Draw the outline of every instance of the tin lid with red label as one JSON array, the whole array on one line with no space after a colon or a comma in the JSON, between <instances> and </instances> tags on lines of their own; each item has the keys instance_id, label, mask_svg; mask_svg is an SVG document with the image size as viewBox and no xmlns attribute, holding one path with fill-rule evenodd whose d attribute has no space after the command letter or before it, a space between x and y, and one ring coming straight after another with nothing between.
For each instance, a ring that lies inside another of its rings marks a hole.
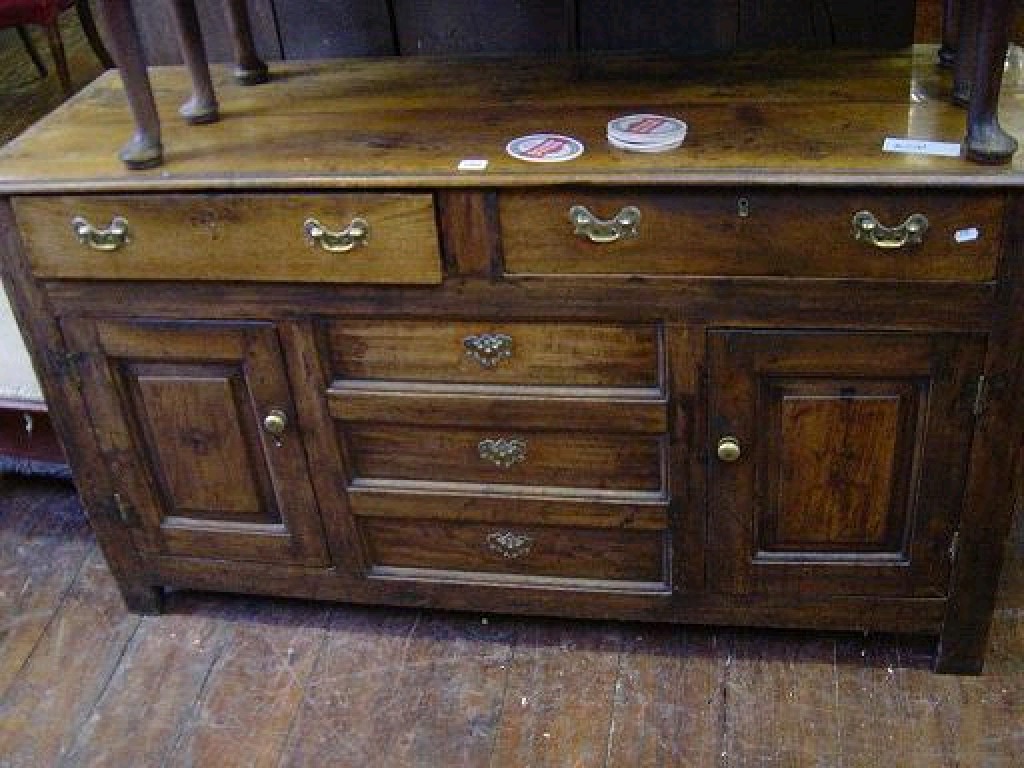
<instances>
[{"instance_id":1,"label":"tin lid with red label","mask_svg":"<svg viewBox=\"0 0 1024 768\"><path fill-rule=\"evenodd\" d=\"M525 136L514 139L507 144L506 149L507 153L514 158L529 162L549 163L569 161L582 155L584 151L584 145L576 139L564 135L549 133L539 133Z\"/></svg>"},{"instance_id":2,"label":"tin lid with red label","mask_svg":"<svg viewBox=\"0 0 1024 768\"><path fill-rule=\"evenodd\" d=\"M607 130L608 138L617 142L633 145L666 145L684 141L687 129L686 123L673 117L651 114L635 114L616 118L608 122Z\"/></svg>"}]
</instances>

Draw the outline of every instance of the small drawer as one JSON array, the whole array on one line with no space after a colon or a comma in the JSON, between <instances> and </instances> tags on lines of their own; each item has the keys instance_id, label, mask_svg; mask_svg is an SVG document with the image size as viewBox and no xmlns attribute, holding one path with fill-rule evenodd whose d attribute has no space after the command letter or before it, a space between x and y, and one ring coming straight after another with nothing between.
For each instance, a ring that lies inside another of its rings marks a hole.
<instances>
[{"instance_id":1,"label":"small drawer","mask_svg":"<svg viewBox=\"0 0 1024 768\"><path fill-rule=\"evenodd\" d=\"M523 384L572 387L653 388L660 386L661 329L653 325L607 325L571 323L387 321L345 319L330 323L326 330L332 376L335 380L379 380L487 384Z\"/></svg>"},{"instance_id":2,"label":"small drawer","mask_svg":"<svg viewBox=\"0 0 1024 768\"><path fill-rule=\"evenodd\" d=\"M429 428L394 425L343 424L338 426L347 447L355 480L410 481L487 484L660 493L663 487L663 437L650 435L610 435L583 433L549 432L536 430Z\"/></svg>"},{"instance_id":3,"label":"small drawer","mask_svg":"<svg viewBox=\"0 0 1024 768\"><path fill-rule=\"evenodd\" d=\"M424 194L320 194L316 195L142 195L127 197L39 197L14 199L14 207L34 275L45 278L143 280L220 280L424 284L441 283L441 264L432 195Z\"/></svg>"},{"instance_id":4,"label":"small drawer","mask_svg":"<svg viewBox=\"0 0 1024 768\"><path fill-rule=\"evenodd\" d=\"M824 190L790 191L689 190L680 192L582 191L541 192L532 190L503 193L500 197L500 222L506 275L792 276L799 277L986 281L994 279L1001 242L1005 199L1000 193L868 191L854 192ZM854 219L859 212L869 212L869 218Z\"/></svg>"},{"instance_id":5,"label":"small drawer","mask_svg":"<svg viewBox=\"0 0 1024 768\"><path fill-rule=\"evenodd\" d=\"M667 532L646 530L609 530L513 524L369 518L361 518L359 525L373 569L396 568L510 574L538 577L638 582L660 586L667 582L666 563Z\"/></svg>"}]
</instances>

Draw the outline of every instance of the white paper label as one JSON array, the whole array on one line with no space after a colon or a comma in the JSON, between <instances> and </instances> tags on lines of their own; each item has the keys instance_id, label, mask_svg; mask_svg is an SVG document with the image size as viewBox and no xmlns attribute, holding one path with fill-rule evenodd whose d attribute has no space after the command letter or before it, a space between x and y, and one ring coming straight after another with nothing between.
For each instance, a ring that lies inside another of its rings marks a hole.
<instances>
[{"instance_id":1,"label":"white paper label","mask_svg":"<svg viewBox=\"0 0 1024 768\"><path fill-rule=\"evenodd\" d=\"M485 171L489 164L488 159L476 158L462 159L457 166L459 171Z\"/></svg>"},{"instance_id":2,"label":"white paper label","mask_svg":"<svg viewBox=\"0 0 1024 768\"><path fill-rule=\"evenodd\" d=\"M933 141L917 139L888 137L884 141L882 150L888 152L921 155L929 155L951 157L959 157L961 153L961 147L959 143Z\"/></svg>"},{"instance_id":3,"label":"white paper label","mask_svg":"<svg viewBox=\"0 0 1024 768\"><path fill-rule=\"evenodd\" d=\"M980 236L980 230L976 227L970 227L957 230L954 234L954 240L958 243L965 243L978 240Z\"/></svg>"}]
</instances>

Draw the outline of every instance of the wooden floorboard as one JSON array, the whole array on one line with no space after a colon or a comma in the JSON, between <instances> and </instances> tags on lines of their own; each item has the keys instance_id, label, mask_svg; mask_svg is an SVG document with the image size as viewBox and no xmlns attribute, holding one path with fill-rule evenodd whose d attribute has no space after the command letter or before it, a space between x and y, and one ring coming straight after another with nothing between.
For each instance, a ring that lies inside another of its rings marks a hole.
<instances>
[{"instance_id":1,"label":"wooden floorboard","mask_svg":"<svg viewBox=\"0 0 1024 768\"><path fill-rule=\"evenodd\" d=\"M1024 539L1019 524L1010 545L985 674L977 678L933 675L930 671L931 640L841 633L780 632L505 617L355 606L184 592L171 594L165 615L142 618L126 613L69 484L3 475L0 486L0 767L71 766L335 766L357 768L571 768L630 768L788 766L1017 767L1024 749Z\"/></svg>"}]
</instances>

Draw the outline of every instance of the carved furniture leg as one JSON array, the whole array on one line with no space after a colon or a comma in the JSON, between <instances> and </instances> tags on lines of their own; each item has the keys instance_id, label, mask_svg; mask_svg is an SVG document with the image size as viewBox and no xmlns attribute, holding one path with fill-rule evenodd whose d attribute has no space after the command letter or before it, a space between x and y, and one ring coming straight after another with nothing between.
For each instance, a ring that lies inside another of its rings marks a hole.
<instances>
[{"instance_id":1,"label":"carved furniture leg","mask_svg":"<svg viewBox=\"0 0 1024 768\"><path fill-rule=\"evenodd\" d=\"M1003 130L999 123L998 114L999 95L1008 45L1009 27L1012 10L1012 0L982 0L977 25L976 61L968 115L966 146L967 158L975 162L993 164L1009 163L1017 147L1017 141Z\"/></svg>"},{"instance_id":2,"label":"carved furniture leg","mask_svg":"<svg viewBox=\"0 0 1024 768\"><path fill-rule=\"evenodd\" d=\"M24 45L25 49L39 73L40 77L45 78L48 74L47 69L28 31L22 26L17 26L16 29L19 37Z\"/></svg>"},{"instance_id":3,"label":"carved furniture leg","mask_svg":"<svg viewBox=\"0 0 1024 768\"><path fill-rule=\"evenodd\" d=\"M122 149L119 156L128 168L134 170L150 168L160 165L162 160L159 119L149 80L137 27L129 0L101 0L99 9L108 31L112 53L119 69L135 124L135 133L131 139Z\"/></svg>"},{"instance_id":4,"label":"carved furniture leg","mask_svg":"<svg viewBox=\"0 0 1024 768\"><path fill-rule=\"evenodd\" d=\"M957 50L954 67L952 102L960 106L967 106L970 100L977 56L978 22L981 0L962 0L960 7L961 12L959 17Z\"/></svg>"},{"instance_id":5,"label":"carved furniture leg","mask_svg":"<svg viewBox=\"0 0 1024 768\"><path fill-rule=\"evenodd\" d=\"M268 67L257 53L251 27L247 4L247 0L227 0L227 17L234 49L236 65L234 75L236 82L242 85L254 85L267 82L269 78Z\"/></svg>"},{"instance_id":6,"label":"carved furniture leg","mask_svg":"<svg viewBox=\"0 0 1024 768\"><path fill-rule=\"evenodd\" d=\"M69 68L65 49L61 35L58 21L54 20L52 24L46 26L45 30L52 59L54 60L63 95L68 98L73 92Z\"/></svg>"},{"instance_id":7,"label":"carved furniture leg","mask_svg":"<svg viewBox=\"0 0 1024 768\"><path fill-rule=\"evenodd\" d=\"M215 122L219 117L218 106L211 78L209 66L204 46L195 4L195 0L171 0L170 4L182 54L192 82L192 96L179 108L179 113L189 124L204 124Z\"/></svg>"},{"instance_id":8,"label":"carved furniture leg","mask_svg":"<svg viewBox=\"0 0 1024 768\"><path fill-rule=\"evenodd\" d=\"M102 40L94 21L89 0L76 0L76 11L84 33L89 43L97 57L106 69L112 69L115 65Z\"/></svg>"},{"instance_id":9,"label":"carved furniture leg","mask_svg":"<svg viewBox=\"0 0 1024 768\"><path fill-rule=\"evenodd\" d=\"M959 44L959 34L962 0L943 0L943 13L941 27L942 40L938 56L940 66L950 67L954 65Z\"/></svg>"}]
</instances>

